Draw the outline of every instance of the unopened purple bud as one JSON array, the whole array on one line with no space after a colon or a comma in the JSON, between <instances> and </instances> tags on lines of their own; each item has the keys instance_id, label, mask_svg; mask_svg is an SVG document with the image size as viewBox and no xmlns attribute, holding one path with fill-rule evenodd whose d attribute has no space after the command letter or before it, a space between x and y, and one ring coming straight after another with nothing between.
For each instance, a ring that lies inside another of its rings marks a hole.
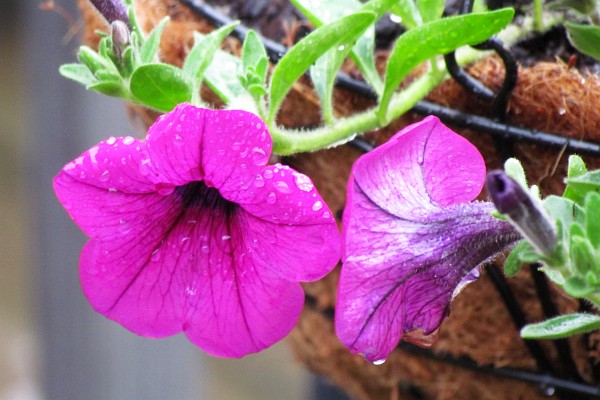
<instances>
[{"instance_id":1,"label":"unopened purple bud","mask_svg":"<svg viewBox=\"0 0 600 400\"><path fill-rule=\"evenodd\" d=\"M128 26L123 22L119 20L111 22L111 36L112 40L113 52L118 59L121 60L123 53L127 47L130 43L130 34Z\"/></svg>"},{"instance_id":2,"label":"unopened purple bud","mask_svg":"<svg viewBox=\"0 0 600 400\"><path fill-rule=\"evenodd\" d=\"M126 4L121 0L90 0L95 7L108 22L111 23L118 20L123 22L129 26L129 19Z\"/></svg>"},{"instance_id":3,"label":"unopened purple bud","mask_svg":"<svg viewBox=\"0 0 600 400\"><path fill-rule=\"evenodd\" d=\"M518 183L501 170L495 170L488 173L486 179L486 186L492 200L497 210L508 217L510 221L517 229L535 248L540 254L550 255L556 246L557 240L555 229L546 214L536 203L525 189Z\"/></svg>"}]
</instances>

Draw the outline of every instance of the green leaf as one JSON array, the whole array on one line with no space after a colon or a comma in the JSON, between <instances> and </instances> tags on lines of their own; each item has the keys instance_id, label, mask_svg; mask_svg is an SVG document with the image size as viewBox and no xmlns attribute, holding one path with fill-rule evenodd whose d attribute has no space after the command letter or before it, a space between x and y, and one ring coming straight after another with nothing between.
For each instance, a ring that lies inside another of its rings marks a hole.
<instances>
[{"instance_id":1,"label":"green leaf","mask_svg":"<svg viewBox=\"0 0 600 400\"><path fill-rule=\"evenodd\" d=\"M521 253L525 250L532 250L530 245L526 241L522 240L516 246L509 254L504 264L504 272L505 276L510 277L516 275L520 270L522 266L522 262L519 257L520 253Z\"/></svg>"},{"instance_id":2,"label":"green leaf","mask_svg":"<svg viewBox=\"0 0 600 400\"><path fill-rule=\"evenodd\" d=\"M388 60L385 77L384 90L382 94L378 111L378 119L387 124L387 110L393 93L405 77L422 62L437 55L448 53L464 45L474 45L484 41L504 28L513 19L514 9L506 8L486 13L461 15L446 18L419 26L406 32L397 40Z\"/></svg>"},{"instance_id":3,"label":"green leaf","mask_svg":"<svg viewBox=\"0 0 600 400\"><path fill-rule=\"evenodd\" d=\"M570 155L568 161L568 165L567 184L564 192L563 197L573 200L579 204L583 204L583 198L576 189L573 189L569 183L569 179L575 178L584 175L587 171L586 165L581 157L576 155Z\"/></svg>"},{"instance_id":4,"label":"green leaf","mask_svg":"<svg viewBox=\"0 0 600 400\"><path fill-rule=\"evenodd\" d=\"M418 7L424 23L434 21L440 19L444 10L444 0L417 0Z\"/></svg>"},{"instance_id":5,"label":"green leaf","mask_svg":"<svg viewBox=\"0 0 600 400\"><path fill-rule=\"evenodd\" d=\"M590 314L576 313L556 317L539 323L531 324L527 325L521 329L521 337L528 339L556 339L569 337L577 334L590 332L600 328L600 316Z\"/></svg>"},{"instance_id":6,"label":"green leaf","mask_svg":"<svg viewBox=\"0 0 600 400\"><path fill-rule=\"evenodd\" d=\"M310 70L310 75L315 89L321 101L321 109L323 121L328 124L332 123L334 119L333 112L332 98L334 85L337 73L341 67L344 60L350 51L350 46L342 46L339 48L335 48L330 50L317 60Z\"/></svg>"},{"instance_id":7,"label":"green leaf","mask_svg":"<svg viewBox=\"0 0 600 400\"><path fill-rule=\"evenodd\" d=\"M504 165L504 169L507 175L512 178L519 183L524 190L529 191L529 187L528 186L525 172L523 167L519 160L515 158L510 158L505 161Z\"/></svg>"},{"instance_id":8,"label":"green leaf","mask_svg":"<svg viewBox=\"0 0 600 400\"><path fill-rule=\"evenodd\" d=\"M356 0L332 0L328 1L314 0L292 0L293 4L317 27L330 23L338 19L348 15L349 12L367 11L375 13L376 16L374 22L398 0L376 0L363 4ZM375 66L374 51L374 27L369 27L363 35L358 39L351 52L351 57L357 65L368 83L372 86L376 93L380 94L382 90L382 82Z\"/></svg>"},{"instance_id":9,"label":"green leaf","mask_svg":"<svg viewBox=\"0 0 600 400\"><path fill-rule=\"evenodd\" d=\"M403 25L409 30L414 28L422 24L422 19L419 10L417 6L413 0L399 0L391 9L392 13L400 17Z\"/></svg>"},{"instance_id":10,"label":"green leaf","mask_svg":"<svg viewBox=\"0 0 600 400\"><path fill-rule=\"evenodd\" d=\"M596 10L596 2L593 0L558 0L547 4L547 10L554 10L567 8L575 11L579 13L584 16L591 16Z\"/></svg>"},{"instance_id":11,"label":"green leaf","mask_svg":"<svg viewBox=\"0 0 600 400\"><path fill-rule=\"evenodd\" d=\"M584 25L565 22L565 26L567 30L569 40L576 49L585 54L598 60L600 60L600 26Z\"/></svg>"},{"instance_id":12,"label":"green leaf","mask_svg":"<svg viewBox=\"0 0 600 400\"><path fill-rule=\"evenodd\" d=\"M249 30L243 43L242 62L243 69L246 74L252 69L264 84L266 80L268 63L268 58L266 50L258 34L253 30Z\"/></svg>"},{"instance_id":13,"label":"green leaf","mask_svg":"<svg viewBox=\"0 0 600 400\"><path fill-rule=\"evenodd\" d=\"M130 81L130 91L137 100L148 106L164 112L170 111L178 104L190 101L192 91L190 82L182 73L180 69L174 66L166 64L148 64L139 67L132 75Z\"/></svg>"},{"instance_id":14,"label":"green leaf","mask_svg":"<svg viewBox=\"0 0 600 400\"><path fill-rule=\"evenodd\" d=\"M313 63L329 49L343 45L348 46L362 34L374 21L374 14L369 12L362 12L347 16L327 25L322 26L305 37L287 52L274 69L270 84L269 109L268 119L270 123L274 123L276 115L286 95L293 85L308 69Z\"/></svg>"},{"instance_id":15,"label":"green leaf","mask_svg":"<svg viewBox=\"0 0 600 400\"><path fill-rule=\"evenodd\" d=\"M600 195L594 192L587 194L585 201L586 235L592 247L596 249L600 249Z\"/></svg>"},{"instance_id":16,"label":"green leaf","mask_svg":"<svg viewBox=\"0 0 600 400\"><path fill-rule=\"evenodd\" d=\"M162 35L166 25L170 18L166 16L157 24L151 32L142 46L140 52L141 64L147 64L156 61L156 57L160 43Z\"/></svg>"},{"instance_id":17,"label":"green leaf","mask_svg":"<svg viewBox=\"0 0 600 400\"><path fill-rule=\"evenodd\" d=\"M77 56L78 60L88 68L94 75L97 71L107 69L112 62L110 62L92 49L87 46L81 46L78 51Z\"/></svg>"},{"instance_id":18,"label":"green leaf","mask_svg":"<svg viewBox=\"0 0 600 400\"><path fill-rule=\"evenodd\" d=\"M545 198L543 202L544 208L554 222L560 221L560 225L565 229L562 229L562 240L559 236L558 242L568 243L569 237L569 229L573 223L578 223L582 225L585 223L585 212L583 208L571 200L552 195Z\"/></svg>"},{"instance_id":19,"label":"green leaf","mask_svg":"<svg viewBox=\"0 0 600 400\"><path fill-rule=\"evenodd\" d=\"M93 84L87 86L87 89L97 91L106 95L114 97L129 98L129 92L121 80L116 80L114 81L104 81Z\"/></svg>"},{"instance_id":20,"label":"green leaf","mask_svg":"<svg viewBox=\"0 0 600 400\"><path fill-rule=\"evenodd\" d=\"M59 69L59 73L63 76L67 78L77 82L87 87L97 81L96 77L92 73L86 65L73 63L62 65Z\"/></svg>"},{"instance_id":21,"label":"green leaf","mask_svg":"<svg viewBox=\"0 0 600 400\"><path fill-rule=\"evenodd\" d=\"M214 55L214 61L209 65L204 74L204 79L206 83L224 102L228 104L232 102L237 98L245 94L245 90L238 78L242 72L242 66L240 58L234 56L228 53L219 50Z\"/></svg>"},{"instance_id":22,"label":"green leaf","mask_svg":"<svg viewBox=\"0 0 600 400\"><path fill-rule=\"evenodd\" d=\"M570 199L580 205L584 204L585 198L588 192L595 192L600 193L600 170L594 170L596 171L586 172L580 175L574 176L568 176L566 180L567 185L564 196Z\"/></svg>"},{"instance_id":23,"label":"green leaf","mask_svg":"<svg viewBox=\"0 0 600 400\"><path fill-rule=\"evenodd\" d=\"M195 81L195 85L199 88L201 82L204 74L209 65L213 62L215 53L220 49L221 43L224 39L240 23L236 21L211 32L205 35L195 32L194 35L195 42L186 59L183 66L183 70L185 74Z\"/></svg>"}]
</instances>

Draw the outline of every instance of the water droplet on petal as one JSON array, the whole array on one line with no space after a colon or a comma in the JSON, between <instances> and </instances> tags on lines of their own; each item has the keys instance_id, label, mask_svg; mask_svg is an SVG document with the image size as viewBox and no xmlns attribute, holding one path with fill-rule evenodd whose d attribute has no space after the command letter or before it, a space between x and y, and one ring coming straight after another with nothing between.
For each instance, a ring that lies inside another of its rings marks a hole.
<instances>
[{"instance_id":1,"label":"water droplet on petal","mask_svg":"<svg viewBox=\"0 0 600 400\"><path fill-rule=\"evenodd\" d=\"M252 151L252 157L254 162L258 165L262 165L266 164L267 160L266 152L261 148L258 147L254 147Z\"/></svg>"},{"instance_id":2,"label":"water droplet on petal","mask_svg":"<svg viewBox=\"0 0 600 400\"><path fill-rule=\"evenodd\" d=\"M331 217L331 213L327 211L325 212L324 212L322 216L324 217L322 218L329 219Z\"/></svg>"},{"instance_id":3,"label":"water droplet on petal","mask_svg":"<svg viewBox=\"0 0 600 400\"><path fill-rule=\"evenodd\" d=\"M229 235L224 235L220 238L224 241L231 239L231 236Z\"/></svg>"},{"instance_id":4,"label":"water droplet on petal","mask_svg":"<svg viewBox=\"0 0 600 400\"><path fill-rule=\"evenodd\" d=\"M276 201L276 194L273 192L271 192L267 197L266 201L270 204L274 204Z\"/></svg>"},{"instance_id":5,"label":"water droplet on petal","mask_svg":"<svg viewBox=\"0 0 600 400\"><path fill-rule=\"evenodd\" d=\"M209 252L209 246L206 244L205 244L201 246L201 252L205 254L208 254Z\"/></svg>"},{"instance_id":6,"label":"water droplet on petal","mask_svg":"<svg viewBox=\"0 0 600 400\"><path fill-rule=\"evenodd\" d=\"M377 360L372 363L375 365L381 365L385 363L386 361L386 359L379 359L381 360Z\"/></svg>"},{"instance_id":7,"label":"water droplet on petal","mask_svg":"<svg viewBox=\"0 0 600 400\"><path fill-rule=\"evenodd\" d=\"M261 188L259 187L264 187L265 183L264 179L262 175L258 174L255 178L254 183L255 186Z\"/></svg>"},{"instance_id":8,"label":"water droplet on petal","mask_svg":"<svg viewBox=\"0 0 600 400\"><path fill-rule=\"evenodd\" d=\"M294 176L294 180L296 185L299 189L303 191L308 192L313 189L314 186L310 179L310 178L305 175L301 174L295 174Z\"/></svg>"},{"instance_id":9,"label":"water droplet on petal","mask_svg":"<svg viewBox=\"0 0 600 400\"><path fill-rule=\"evenodd\" d=\"M268 169L264 171L263 175L265 179L271 179L273 176L273 171L270 169Z\"/></svg>"},{"instance_id":10,"label":"water droplet on petal","mask_svg":"<svg viewBox=\"0 0 600 400\"><path fill-rule=\"evenodd\" d=\"M109 192L113 192L113 193L118 191L116 188L112 187L111 186L108 190Z\"/></svg>"},{"instance_id":11,"label":"water droplet on petal","mask_svg":"<svg viewBox=\"0 0 600 400\"><path fill-rule=\"evenodd\" d=\"M82 179L86 178L86 174L85 171L81 171L79 175L81 179Z\"/></svg>"},{"instance_id":12,"label":"water droplet on petal","mask_svg":"<svg viewBox=\"0 0 600 400\"><path fill-rule=\"evenodd\" d=\"M116 142L116 138L112 136L110 137L106 140L106 143L109 145L114 145Z\"/></svg>"},{"instance_id":13,"label":"water droplet on petal","mask_svg":"<svg viewBox=\"0 0 600 400\"><path fill-rule=\"evenodd\" d=\"M313 211L317 211L323 208L323 203L321 201L317 201L313 204L312 209Z\"/></svg>"},{"instance_id":14,"label":"water droplet on petal","mask_svg":"<svg viewBox=\"0 0 600 400\"><path fill-rule=\"evenodd\" d=\"M110 178L110 172L107 170L106 170L100 175L99 179L100 181L105 182L109 180Z\"/></svg>"},{"instance_id":15,"label":"water droplet on petal","mask_svg":"<svg viewBox=\"0 0 600 400\"><path fill-rule=\"evenodd\" d=\"M292 190L285 181L278 181L274 183L274 187L280 192L283 193L288 194L292 192Z\"/></svg>"},{"instance_id":16,"label":"water droplet on petal","mask_svg":"<svg viewBox=\"0 0 600 400\"><path fill-rule=\"evenodd\" d=\"M158 248L154 250L151 255L151 261L156 262L160 260L160 249Z\"/></svg>"},{"instance_id":17,"label":"water droplet on petal","mask_svg":"<svg viewBox=\"0 0 600 400\"><path fill-rule=\"evenodd\" d=\"M130 136L126 136L123 140L123 144L128 145L129 145L133 144L135 140L134 138Z\"/></svg>"}]
</instances>

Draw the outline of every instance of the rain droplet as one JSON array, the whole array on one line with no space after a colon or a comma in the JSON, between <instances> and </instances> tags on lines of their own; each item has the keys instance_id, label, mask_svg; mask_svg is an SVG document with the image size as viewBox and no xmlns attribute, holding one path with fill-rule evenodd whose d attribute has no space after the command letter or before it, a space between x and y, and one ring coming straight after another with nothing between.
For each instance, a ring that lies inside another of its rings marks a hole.
<instances>
[{"instance_id":1,"label":"rain droplet","mask_svg":"<svg viewBox=\"0 0 600 400\"><path fill-rule=\"evenodd\" d=\"M329 219L331 217L331 213L327 211L325 212L324 212L322 216L324 217L322 218Z\"/></svg>"},{"instance_id":2,"label":"rain droplet","mask_svg":"<svg viewBox=\"0 0 600 400\"><path fill-rule=\"evenodd\" d=\"M372 363L375 365L381 365L385 363L386 361L386 359L379 359L381 360L377 360Z\"/></svg>"},{"instance_id":3,"label":"rain droplet","mask_svg":"<svg viewBox=\"0 0 600 400\"><path fill-rule=\"evenodd\" d=\"M271 179L273 176L273 171L270 169L268 169L264 171L263 175L265 179Z\"/></svg>"},{"instance_id":4,"label":"rain droplet","mask_svg":"<svg viewBox=\"0 0 600 400\"><path fill-rule=\"evenodd\" d=\"M276 196L274 192L271 192L267 197L266 201L270 204L274 204L276 201Z\"/></svg>"},{"instance_id":5,"label":"rain droplet","mask_svg":"<svg viewBox=\"0 0 600 400\"><path fill-rule=\"evenodd\" d=\"M189 237L184 237L181 239L181 243L184 243L190 239Z\"/></svg>"},{"instance_id":6,"label":"rain droplet","mask_svg":"<svg viewBox=\"0 0 600 400\"><path fill-rule=\"evenodd\" d=\"M253 160L257 165L261 165L266 163L267 160L266 153L262 148L256 147L252 149L252 156Z\"/></svg>"},{"instance_id":7,"label":"rain droplet","mask_svg":"<svg viewBox=\"0 0 600 400\"><path fill-rule=\"evenodd\" d=\"M254 182L254 186L259 187L264 187L265 183L264 179L262 175L258 174L255 178Z\"/></svg>"},{"instance_id":8,"label":"rain droplet","mask_svg":"<svg viewBox=\"0 0 600 400\"><path fill-rule=\"evenodd\" d=\"M294 176L294 180L296 185L299 189L303 191L308 192L313 189L314 186L310 179L310 178L305 175L301 174L295 174Z\"/></svg>"},{"instance_id":9,"label":"rain droplet","mask_svg":"<svg viewBox=\"0 0 600 400\"><path fill-rule=\"evenodd\" d=\"M321 201L317 201L313 204L312 209L313 211L317 211L323 208L323 203Z\"/></svg>"},{"instance_id":10,"label":"rain droplet","mask_svg":"<svg viewBox=\"0 0 600 400\"><path fill-rule=\"evenodd\" d=\"M112 145L116 143L116 138L112 136L110 137L106 140L106 142L108 145Z\"/></svg>"},{"instance_id":11,"label":"rain droplet","mask_svg":"<svg viewBox=\"0 0 600 400\"><path fill-rule=\"evenodd\" d=\"M108 181L110 178L110 172L107 170L106 170L100 175L99 180L103 182Z\"/></svg>"},{"instance_id":12,"label":"rain droplet","mask_svg":"<svg viewBox=\"0 0 600 400\"><path fill-rule=\"evenodd\" d=\"M158 248L154 250L151 255L151 261L156 262L160 260L160 249Z\"/></svg>"},{"instance_id":13,"label":"rain droplet","mask_svg":"<svg viewBox=\"0 0 600 400\"><path fill-rule=\"evenodd\" d=\"M85 171L81 171L79 175L81 179L82 179L86 178L86 174Z\"/></svg>"},{"instance_id":14,"label":"rain droplet","mask_svg":"<svg viewBox=\"0 0 600 400\"><path fill-rule=\"evenodd\" d=\"M343 51L345 49L345 45L341 45L337 48L338 50L339 51Z\"/></svg>"},{"instance_id":15,"label":"rain droplet","mask_svg":"<svg viewBox=\"0 0 600 400\"><path fill-rule=\"evenodd\" d=\"M113 192L113 193L118 191L116 188L112 187L111 186L108 190L109 192Z\"/></svg>"},{"instance_id":16,"label":"rain droplet","mask_svg":"<svg viewBox=\"0 0 600 400\"><path fill-rule=\"evenodd\" d=\"M562 115L566 114L566 109L564 108L559 108L558 110L558 114L562 116Z\"/></svg>"},{"instance_id":17,"label":"rain droplet","mask_svg":"<svg viewBox=\"0 0 600 400\"><path fill-rule=\"evenodd\" d=\"M130 136L126 136L123 140L123 144L128 145L129 145L133 144L135 140L134 138Z\"/></svg>"},{"instance_id":18,"label":"rain droplet","mask_svg":"<svg viewBox=\"0 0 600 400\"><path fill-rule=\"evenodd\" d=\"M205 254L208 254L209 252L209 246L206 244L205 244L201 246L201 252Z\"/></svg>"},{"instance_id":19,"label":"rain droplet","mask_svg":"<svg viewBox=\"0 0 600 400\"><path fill-rule=\"evenodd\" d=\"M231 236L229 235L224 235L220 238L224 241L231 239Z\"/></svg>"},{"instance_id":20,"label":"rain droplet","mask_svg":"<svg viewBox=\"0 0 600 400\"><path fill-rule=\"evenodd\" d=\"M288 194L292 192L291 188L290 188L286 182L282 181L278 181L274 183L275 188L280 192L283 193Z\"/></svg>"}]
</instances>

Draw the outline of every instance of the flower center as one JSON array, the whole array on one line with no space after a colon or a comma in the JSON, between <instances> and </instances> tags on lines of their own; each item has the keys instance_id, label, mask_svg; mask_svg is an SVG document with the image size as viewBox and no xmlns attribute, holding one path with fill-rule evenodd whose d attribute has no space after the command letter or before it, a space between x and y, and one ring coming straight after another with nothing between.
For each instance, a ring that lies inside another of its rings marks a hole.
<instances>
[{"instance_id":1,"label":"flower center","mask_svg":"<svg viewBox=\"0 0 600 400\"><path fill-rule=\"evenodd\" d=\"M227 217L232 216L237 209L237 204L223 198L217 189L208 187L203 181L196 181L176 188L176 192L182 199L185 208L196 207L204 209L217 210L223 211Z\"/></svg>"}]
</instances>

